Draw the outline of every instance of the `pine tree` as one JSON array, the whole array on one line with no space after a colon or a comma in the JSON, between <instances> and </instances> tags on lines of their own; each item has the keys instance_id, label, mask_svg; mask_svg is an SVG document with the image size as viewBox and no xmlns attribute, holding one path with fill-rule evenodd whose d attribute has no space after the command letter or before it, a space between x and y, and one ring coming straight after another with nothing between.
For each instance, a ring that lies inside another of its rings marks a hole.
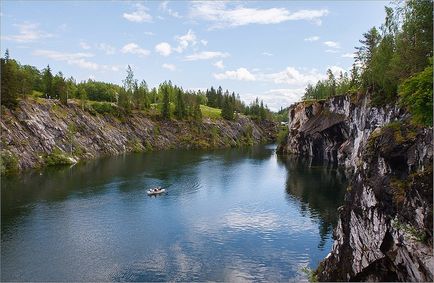
<instances>
[{"instance_id":1,"label":"pine tree","mask_svg":"<svg viewBox=\"0 0 434 283\"><path fill-rule=\"evenodd\" d=\"M223 101L221 115L224 119L229 120L233 120L234 118L234 110L231 102L230 101L230 97L228 96L224 96L223 99Z\"/></svg>"},{"instance_id":2,"label":"pine tree","mask_svg":"<svg viewBox=\"0 0 434 283\"><path fill-rule=\"evenodd\" d=\"M1 58L1 104L7 107L11 107L12 108L16 106L18 102L17 100L18 92L18 87L19 83L17 79L18 71L17 65L15 61L9 58L9 52L7 49L5 53L5 58Z\"/></svg>"},{"instance_id":3,"label":"pine tree","mask_svg":"<svg viewBox=\"0 0 434 283\"><path fill-rule=\"evenodd\" d=\"M47 65L47 66L43 71L43 83L44 91L46 98L54 98L53 80L53 76L49 65Z\"/></svg>"},{"instance_id":4,"label":"pine tree","mask_svg":"<svg viewBox=\"0 0 434 283\"><path fill-rule=\"evenodd\" d=\"M202 119L202 113L200 107L200 97L198 96L196 96L195 102L193 108L193 118L197 121L203 120Z\"/></svg>"},{"instance_id":5,"label":"pine tree","mask_svg":"<svg viewBox=\"0 0 434 283\"><path fill-rule=\"evenodd\" d=\"M186 115L186 110L183 93L181 89L177 88L175 89L176 93L176 99L175 110L175 114L178 119L183 119Z\"/></svg>"},{"instance_id":6,"label":"pine tree","mask_svg":"<svg viewBox=\"0 0 434 283\"><path fill-rule=\"evenodd\" d=\"M170 108L169 91L167 85L163 85L163 86L161 89L163 96L162 107L161 114L164 119L170 119Z\"/></svg>"}]
</instances>

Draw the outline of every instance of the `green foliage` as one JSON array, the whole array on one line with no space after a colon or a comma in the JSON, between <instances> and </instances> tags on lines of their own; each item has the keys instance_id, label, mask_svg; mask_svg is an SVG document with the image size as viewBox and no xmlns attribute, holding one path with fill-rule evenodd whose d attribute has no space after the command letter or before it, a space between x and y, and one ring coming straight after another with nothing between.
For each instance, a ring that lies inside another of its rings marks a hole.
<instances>
[{"instance_id":1,"label":"green foliage","mask_svg":"<svg viewBox=\"0 0 434 283\"><path fill-rule=\"evenodd\" d=\"M169 88L168 86L164 86L162 89L163 97L163 101L161 110L161 114L164 120L165 119L170 119L170 107L169 92Z\"/></svg>"},{"instance_id":2,"label":"green foliage","mask_svg":"<svg viewBox=\"0 0 434 283\"><path fill-rule=\"evenodd\" d=\"M202 105L200 105L200 109L203 116L203 117L213 119L217 119L221 118L221 109L213 108L208 106Z\"/></svg>"},{"instance_id":3,"label":"green foliage","mask_svg":"<svg viewBox=\"0 0 434 283\"><path fill-rule=\"evenodd\" d=\"M182 119L186 117L187 115L187 113L185 105L184 96L182 91L180 88L176 88L175 90L176 94L175 107L175 115L177 118L178 119Z\"/></svg>"},{"instance_id":4,"label":"green foliage","mask_svg":"<svg viewBox=\"0 0 434 283\"><path fill-rule=\"evenodd\" d=\"M121 88L119 92L118 102L118 106L124 109L125 112L129 113L131 109L131 105L130 94L123 88Z\"/></svg>"},{"instance_id":5,"label":"green foliage","mask_svg":"<svg viewBox=\"0 0 434 283\"><path fill-rule=\"evenodd\" d=\"M10 152L2 150L0 156L0 171L1 175L12 175L17 173L18 171L18 160L16 156Z\"/></svg>"},{"instance_id":6,"label":"green foliage","mask_svg":"<svg viewBox=\"0 0 434 283\"><path fill-rule=\"evenodd\" d=\"M412 225L400 222L399 219L396 218L391 221L392 227L393 227L398 230L402 231L412 239L417 241L420 242L425 242L427 238L426 233L422 230L418 229L413 226Z\"/></svg>"},{"instance_id":7,"label":"green foliage","mask_svg":"<svg viewBox=\"0 0 434 283\"><path fill-rule=\"evenodd\" d=\"M259 98L256 98L249 106L245 107L244 108L244 114L245 114L256 120L271 120L272 116L270 111L267 106L264 106L263 101L259 101Z\"/></svg>"},{"instance_id":8,"label":"green foliage","mask_svg":"<svg viewBox=\"0 0 434 283\"><path fill-rule=\"evenodd\" d=\"M283 126L285 127L281 127L279 133L278 131L277 140L277 144L281 144L286 143L286 139L287 140L289 134L289 130L287 126Z\"/></svg>"},{"instance_id":9,"label":"green foliage","mask_svg":"<svg viewBox=\"0 0 434 283\"><path fill-rule=\"evenodd\" d=\"M234 120L234 108L229 96L224 96L223 106L222 109L221 114L222 118L223 118L227 120Z\"/></svg>"},{"instance_id":10,"label":"green foliage","mask_svg":"<svg viewBox=\"0 0 434 283\"><path fill-rule=\"evenodd\" d=\"M18 79L18 65L15 60L9 59L9 51L6 49L5 58L1 58L1 104L7 107L14 108L17 104L19 82Z\"/></svg>"},{"instance_id":11,"label":"green foliage","mask_svg":"<svg viewBox=\"0 0 434 283\"><path fill-rule=\"evenodd\" d=\"M95 112L103 115L108 114L110 114L118 116L121 114L118 108L119 107L117 107L111 103L107 102L92 102L90 105L90 106Z\"/></svg>"},{"instance_id":12,"label":"green foliage","mask_svg":"<svg viewBox=\"0 0 434 283\"><path fill-rule=\"evenodd\" d=\"M75 163L71 156L63 152L58 148L55 148L52 152L45 157L45 164L48 166L67 165L69 165Z\"/></svg>"},{"instance_id":13,"label":"green foliage","mask_svg":"<svg viewBox=\"0 0 434 283\"><path fill-rule=\"evenodd\" d=\"M431 64L422 71L404 81L399 87L400 103L409 110L415 123L429 126L433 126L433 75L432 58L431 60Z\"/></svg>"},{"instance_id":14,"label":"green foliage","mask_svg":"<svg viewBox=\"0 0 434 283\"><path fill-rule=\"evenodd\" d=\"M356 61L351 72L350 78L344 73L336 82L336 88L334 88L332 73L328 71L328 78L318 82L314 85L309 84L305 90L304 100L313 99L317 100L327 98L335 94L354 93L360 90L364 93L369 92L372 98L372 106L383 106L391 103L395 103L398 98L398 86L407 79L423 71L429 64L428 58L433 56L433 15L432 10L433 0L411 0L398 2L395 8L385 7L386 13L385 23L378 29L374 27L364 34L360 41L361 45L356 48ZM403 101L404 105L410 107L416 122L427 125L432 124L432 82L431 86L431 97L427 91L428 79L428 69L424 74L400 87L400 93L405 93ZM414 98L410 97L410 92L417 92ZM411 107L410 103L416 106Z\"/></svg>"}]
</instances>

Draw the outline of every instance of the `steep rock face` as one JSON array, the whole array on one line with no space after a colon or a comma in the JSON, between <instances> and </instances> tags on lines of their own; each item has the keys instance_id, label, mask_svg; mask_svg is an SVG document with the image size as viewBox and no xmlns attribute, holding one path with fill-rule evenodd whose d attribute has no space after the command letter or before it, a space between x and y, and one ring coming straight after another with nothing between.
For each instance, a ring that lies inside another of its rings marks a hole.
<instances>
[{"instance_id":1,"label":"steep rock face","mask_svg":"<svg viewBox=\"0 0 434 283\"><path fill-rule=\"evenodd\" d=\"M273 138L275 134L275 125L267 123L258 124L247 118L242 116L236 121L215 120L205 119L201 122L179 121L159 121L141 113L135 113L127 117L118 117L110 115L91 114L72 102L67 107L54 100L40 99L36 101L32 100L21 101L16 110L2 109L2 118L0 122L2 133L1 140L3 153L8 153L17 159L17 164L20 170L44 165L46 157L55 150L68 156L73 160L94 158L103 155L114 155L129 151L158 150L172 148L214 148L234 146L263 142Z\"/></svg>"},{"instance_id":2,"label":"steep rock face","mask_svg":"<svg viewBox=\"0 0 434 283\"><path fill-rule=\"evenodd\" d=\"M292 153L330 160L346 166L352 174L351 181L345 197L345 203L339 210L339 220L334 233L335 240L332 251L316 270L319 281L433 281L434 264L432 250L433 209L432 202L432 129L421 128L407 124L408 115L396 107L374 108L369 107L369 97L365 97L354 104L347 96L339 96L326 101L310 104L300 103L292 107L289 112L289 135L285 145L279 146L282 152Z\"/></svg>"},{"instance_id":3,"label":"steep rock face","mask_svg":"<svg viewBox=\"0 0 434 283\"><path fill-rule=\"evenodd\" d=\"M399 108L390 106L382 108L369 107L369 96L365 96L357 102L351 102L350 96L337 96L328 100L310 103L299 103L289 108L289 134L286 144L280 147L280 152L311 156L320 159L326 159L344 165L348 168L356 168L357 163L360 162L361 150L365 145L370 134L376 129L390 122L398 119L402 119L405 115Z\"/></svg>"}]
</instances>

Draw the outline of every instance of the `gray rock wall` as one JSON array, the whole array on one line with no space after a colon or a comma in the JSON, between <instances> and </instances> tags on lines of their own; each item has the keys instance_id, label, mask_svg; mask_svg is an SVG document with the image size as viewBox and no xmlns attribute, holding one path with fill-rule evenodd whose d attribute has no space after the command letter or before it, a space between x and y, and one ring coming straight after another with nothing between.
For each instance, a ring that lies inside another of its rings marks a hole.
<instances>
[{"instance_id":1,"label":"gray rock wall","mask_svg":"<svg viewBox=\"0 0 434 283\"><path fill-rule=\"evenodd\" d=\"M54 100L37 99L39 100L25 100L20 102L17 109L13 110L2 108L2 118L0 122L2 133L1 137L2 153L10 155L17 159L19 170L44 166L46 157L55 150L63 153L74 161L93 158L103 155L114 155L130 151L159 150L173 148L216 148L236 146L264 142L275 137L275 125L268 123L258 124L244 116L240 116L236 121L216 120L204 119L200 122L186 121L159 121L155 116L152 120L149 115L137 112L127 117L117 117L113 115L92 114L87 111L83 111L78 105L72 102L65 106Z\"/></svg>"},{"instance_id":2,"label":"gray rock wall","mask_svg":"<svg viewBox=\"0 0 434 283\"><path fill-rule=\"evenodd\" d=\"M359 101L353 102L349 96L338 96L325 101L312 103L300 102L289 109L289 136L285 143L279 147L282 153L303 155L331 161L345 166L350 173L351 179L345 198L345 203L339 210L339 220L334 233L335 241L332 250L315 272L320 281L432 281L434 269L432 230L433 209L432 202L433 187L432 182L432 129L421 128L410 123L408 114L394 106L379 108L370 107L369 96L362 97Z\"/></svg>"}]
</instances>

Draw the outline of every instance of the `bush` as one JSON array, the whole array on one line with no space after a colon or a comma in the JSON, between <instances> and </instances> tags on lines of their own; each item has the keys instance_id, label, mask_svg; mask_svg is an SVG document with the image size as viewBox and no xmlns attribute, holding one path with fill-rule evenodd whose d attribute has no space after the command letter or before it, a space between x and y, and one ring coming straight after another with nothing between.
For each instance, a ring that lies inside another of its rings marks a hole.
<instances>
[{"instance_id":1,"label":"bush","mask_svg":"<svg viewBox=\"0 0 434 283\"><path fill-rule=\"evenodd\" d=\"M286 143L286 140L288 136L289 132L289 130L287 126L286 126L282 128L281 128L277 136L277 143L279 144Z\"/></svg>"},{"instance_id":2,"label":"bush","mask_svg":"<svg viewBox=\"0 0 434 283\"><path fill-rule=\"evenodd\" d=\"M431 60L431 64L422 71L404 81L399 87L399 93L401 100L401 104L409 110L415 123L427 126L433 126L433 75L432 58Z\"/></svg>"},{"instance_id":3,"label":"bush","mask_svg":"<svg viewBox=\"0 0 434 283\"><path fill-rule=\"evenodd\" d=\"M110 103L106 102L93 102L91 105L91 107L95 112L103 115L106 114L119 115L120 113L118 107L115 106Z\"/></svg>"},{"instance_id":4,"label":"bush","mask_svg":"<svg viewBox=\"0 0 434 283\"><path fill-rule=\"evenodd\" d=\"M0 157L0 169L1 175L10 175L14 174L18 172L18 161L16 157L16 156L9 152L2 151Z\"/></svg>"},{"instance_id":5,"label":"bush","mask_svg":"<svg viewBox=\"0 0 434 283\"><path fill-rule=\"evenodd\" d=\"M75 160L70 156L61 151L60 149L56 148L50 153L50 154L45 157L45 164L48 166L67 165L74 164L75 162Z\"/></svg>"}]
</instances>

